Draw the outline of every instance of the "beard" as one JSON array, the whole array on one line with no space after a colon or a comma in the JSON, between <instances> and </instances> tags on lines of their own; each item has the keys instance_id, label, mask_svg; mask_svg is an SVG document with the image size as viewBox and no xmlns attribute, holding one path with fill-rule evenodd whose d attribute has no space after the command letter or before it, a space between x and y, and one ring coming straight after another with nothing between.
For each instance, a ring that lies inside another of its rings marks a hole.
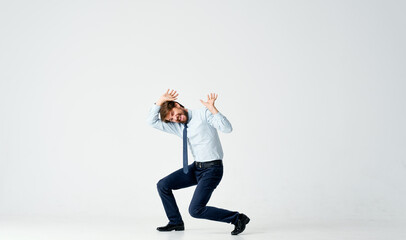
<instances>
[{"instance_id":1,"label":"beard","mask_svg":"<svg viewBox=\"0 0 406 240\"><path fill-rule=\"evenodd\" d=\"M183 121L179 121L182 123L187 123L188 119L188 111L187 113L186 109L182 109L182 116L183 114L185 116L185 120Z\"/></svg>"}]
</instances>

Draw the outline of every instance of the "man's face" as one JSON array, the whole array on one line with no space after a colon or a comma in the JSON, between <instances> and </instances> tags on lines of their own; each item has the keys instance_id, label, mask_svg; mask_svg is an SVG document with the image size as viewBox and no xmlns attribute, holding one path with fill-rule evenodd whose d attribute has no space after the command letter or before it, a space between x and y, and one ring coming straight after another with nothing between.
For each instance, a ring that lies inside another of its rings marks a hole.
<instances>
[{"instance_id":1,"label":"man's face","mask_svg":"<svg viewBox=\"0 0 406 240\"><path fill-rule=\"evenodd\" d=\"M188 119L187 109L180 107L180 105L176 103L176 107L175 107L166 115L165 120L170 122L179 123L186 123Z\"/></svg>"}]
</instances>

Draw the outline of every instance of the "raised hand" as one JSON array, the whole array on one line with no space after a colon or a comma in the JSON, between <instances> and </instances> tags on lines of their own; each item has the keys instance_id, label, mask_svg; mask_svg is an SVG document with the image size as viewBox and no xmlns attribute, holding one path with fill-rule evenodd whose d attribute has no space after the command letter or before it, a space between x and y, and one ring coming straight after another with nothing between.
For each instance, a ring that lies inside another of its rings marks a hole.
<instances>
[{"instance_id":1,"label":"raised hand","mask_svg":"<svg viewBox=\"0 0 406 240\"><path fill-rule=\"evenodd\" d=\"M207 102L206 102L202 100L200 100L202 104L208 108L213 114L216 114L218 111L214 105L215 102L218 96L218 95L214 93L209 93L211 94L208 94Z\"/></svg>"},{"instance_id":2,"label":"raised hand","mask_svg":"<svg viewBox=\"0 0 406 240\"><path fill-rule=\"evenodd\" d=\"M172 90L168 89L159 99L156 103L156 105L160 105L159 106L163 104L164 102L169 101L174 101L176 100L178 95L180 95L174 90Z\"/></svg>"}]
</instances>

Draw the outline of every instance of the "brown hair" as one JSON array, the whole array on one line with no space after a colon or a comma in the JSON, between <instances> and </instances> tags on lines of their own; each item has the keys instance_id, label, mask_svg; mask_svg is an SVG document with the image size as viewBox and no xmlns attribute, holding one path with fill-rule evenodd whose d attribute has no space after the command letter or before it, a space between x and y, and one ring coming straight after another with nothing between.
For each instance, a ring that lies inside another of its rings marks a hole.
<instances>
[{"instance_id":1,"label":"brown hair","mask_svg":"<svg viewBox=\"0 0 406 240\"><path fill-rule=\"evenodd\" d=\"M170 121L165 120L166 115L174 108L176 107L176 103L178 103L183 109L184 107L184 106L177 102L173 101L165 101L161 106L160 111L160 115L161 121L168 122Z\"/></svg>"}]
</instances>

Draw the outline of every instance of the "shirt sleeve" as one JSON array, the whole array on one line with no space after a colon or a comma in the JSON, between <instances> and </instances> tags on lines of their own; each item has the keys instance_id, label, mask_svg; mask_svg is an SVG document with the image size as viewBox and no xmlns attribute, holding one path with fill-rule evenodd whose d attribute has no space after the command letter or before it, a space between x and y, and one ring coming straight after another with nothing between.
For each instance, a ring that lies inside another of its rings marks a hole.
<instances>
[{"instance_id":1,"label":"shirt sleeve","mask_svg":"<svg viewBox=\"0 0 406 240\"><path fill-rule=\"evenodd\" d=\"M175 123L169 122L171 123L166 123L160 120L159 117L160 106L154 104L151 108L147 119L147 123L151 126L162 131L181 136L181 127L179 123Z\"/></svg>"},{"instance_id":2,"label":"shirt sleeve","mask_svg":"<svg viewBox=\"0 0 406 240\"><path fill-rule=\"evenodd\" d=\"M232 126L231 124L226 117L219 112L215 114L212 114L206 107L205 112L205 114L207 122L213 127L220 131L225 133L229 133L232 132Z\"/></svg>"}]
</instances>

